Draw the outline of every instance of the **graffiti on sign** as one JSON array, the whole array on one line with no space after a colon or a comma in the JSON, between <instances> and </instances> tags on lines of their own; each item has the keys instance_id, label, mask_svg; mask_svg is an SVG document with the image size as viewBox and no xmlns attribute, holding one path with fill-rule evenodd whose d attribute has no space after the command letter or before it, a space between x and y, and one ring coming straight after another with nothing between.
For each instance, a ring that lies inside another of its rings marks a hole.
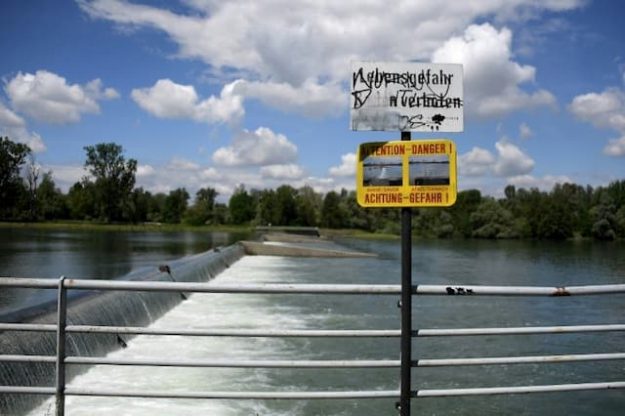
<instances>
[{"instance_id":1,"label":"graffiti on sign","mask_svg":"<svg viewBox=\"0 0 625 416\"><path fill-rule=\"evenodd\" d=\"M388 63L384 62L359 62L353 64L351 82L351 130L382 130L459 132L463 130L463 66L456 64Z\"/></svg>"}]
</instances>

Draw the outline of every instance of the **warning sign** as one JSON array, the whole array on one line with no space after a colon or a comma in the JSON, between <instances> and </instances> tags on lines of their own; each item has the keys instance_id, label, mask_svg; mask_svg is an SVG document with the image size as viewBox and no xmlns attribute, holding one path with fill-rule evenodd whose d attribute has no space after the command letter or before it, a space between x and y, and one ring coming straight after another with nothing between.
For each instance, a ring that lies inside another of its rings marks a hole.
<instances>
[{"instance_id":1,"label":"warning sign","mask_svg":"<svg viewBox=\"0 0 625 416\"><path fill-rule=\"evenodd\" d=\"M459 132L463 131L463 113L464 109L463 88L463 66L458 64L452 64L381 62L353 62L352 67L350 111L350 125L352 130L375 130L382 131Z\"/></svg>"},{"instance_id":2,"label":"warning sign","mask_svg":"<svg viewBox=\"0 0 625 416\"><path fill-rule=\"evenodd\" d=\"M439 139L423 141L398 141L363 143L358 149L357 178L357 200L362 207L443 207L452 205L456 202L457 188L456 155L455 145L451 140Z\"/></svg>"}]
</instances>

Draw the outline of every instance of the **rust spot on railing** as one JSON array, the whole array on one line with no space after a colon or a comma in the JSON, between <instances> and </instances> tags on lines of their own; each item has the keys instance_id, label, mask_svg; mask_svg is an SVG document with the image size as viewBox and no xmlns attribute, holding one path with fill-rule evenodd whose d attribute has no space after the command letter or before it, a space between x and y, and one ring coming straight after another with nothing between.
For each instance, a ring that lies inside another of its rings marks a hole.
<instances>
[{"instance_id":1,"label":"rust spot on railing","mask_svg":"<svg viewBox=\"0 0 625 416\"><path fill-rule=\"evenodd\" d=\"M571 295L565 287L557 287L555 291L553 292L551 296L571 296Z\"/></svg>"}]
</instances>

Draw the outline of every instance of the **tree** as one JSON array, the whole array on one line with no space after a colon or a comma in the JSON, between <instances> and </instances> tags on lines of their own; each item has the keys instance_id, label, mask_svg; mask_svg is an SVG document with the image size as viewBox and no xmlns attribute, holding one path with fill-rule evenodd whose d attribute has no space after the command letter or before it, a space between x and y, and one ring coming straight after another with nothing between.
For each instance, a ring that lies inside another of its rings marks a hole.
<instances>
[{"instance_id":1,"label":"tree","mask_svg":"<svg viewBox=\"0 0 625 416\"><path fill-rule=\"evenodd\" d=\"M479 238L497 239L506 238L515 238L519 236L513 225L513 218L511 213L500 205L498 202L491 198L485 198L482 203L478 206L477 210L471 214L470 220L473 227L473 231L472 236Z\"/></svg>"},{"instance_id":2,"label":"tree","mask_svg":"<svg viewBox=\"0 0 625 416\"><path fill-rule=\"evenodd\" d=\"M36 220L38 215L37 198L37 188L39 184L40 166L36 162L33 155L31 153L28 158L28 162L25 169L26 181L28 187L29 205L29 215L28 213L29 220Z\"/></svg>"},{"instance_id":3,"label":"tree","mask_svg":"<svg viewBox=\"0 0 625 416\"><path fill-rule=\"evenodd\" d=\"M180 223L181 219L187 208L187 204L189 199L189 195L185 188L178 188L169 193L165 200L163 215L163 221L167 223Z\"/></svg>"},{"instance_id":4,"label":"tree","mask_svg":"<svg viewBox=\"0 0 625 416\"><path fill-rule=\"evenodd\" d=\"M185 214L185 222L191 225L202 225L214 221L215 200L218 194L216 190L212 188L202 188L196 192L194 204L189 208Z\"/></svg>"},{"instance_id":5,"label":"tree","mask_svg":"<svg viewBox=\"0 0 625 416\"><path fill-rule=\"evenodd\" d=\"M317 226L321 208L322 200L319 194L318 194L309 186L304 186L298 190L295 198L296 210L296 219L295 221L296 225L305 226Z\"/></svg>"},{"instance_id":6,"label":"tree","mask_svg":"<svg viewBox=\"0 0 625 416\"><path fill-rule=\"evenodd\" d=\"M456 203L448 209L453 219L454 227L454 232L465 238L470 238L473 230L470 218L482 201L482 197L479 190L472 189L458 192Z\"/></svg>"},{"instance_id":7,"label":"tree","mask_svg":"<svg viewBox=\"0 0 625 416\"><path fill-rule=\"evenodd\" d=\"M165 202L168 196L163 193L156 193L149 198L148 202L147 221L159 223L164 221Z\"/></svg>"},{"instance_id":8,"label":"tree","mask_svg":"<svg viewBox=\"0 0 625 416\"><path fill-rule=\"evenodd\" d=\"M250 222L254 218L256 211L256 206L254 198L248 193L243 185L239 185L234 191L229 201L229 205L228 205L230 221L234 224L242 224Z\"/></svg>"},{"instance_id":9,"label":"tree","mask_svg":"<svg viewBox=\"0 0 625 416\"><path fill-rule=\"evenodd\" d=\"M59 188L57 188L52 177L51 172L46 172L43 177L37 189L36 194L37 206L40 218L47 220L63 218L67 218L67 210L65 197Z\"/></svg>"},{"instance_id":10,"label":"tree","mask_svg":"<svg viewBox=\"0 0 625 416\"><path fill-rule=\"evenodd\" d=\"M345 226L345 214L341 208L340 203L340 197L338 193L334 191L330 191L325 196L322 208L322 218L321 222L324 227L331 228L340 228Z\"/></svg>"},{"instance_id":11,"label":"tree","mask_svg":"<svg viewBox=\"0 0 625 416\"><path fill-rule=\"evenodd\" d=\"M288 185L282 185L277 188L275 194L278 213L278 220L277 224L289 226L295 224L297 218L296 197L297 191L292 187Z\"/></svg>"},{"instance_id":12,"label":"tree","mask_svg":"<svg viewBox=\"0 0 625 416\"><path fill-rule=\"evenodd\" d=\"M122 147L114 143L101 143L94 146L84 146L87 156L85 166L94 178L97 204L100 218L107 222L116 221L121 219L128 203L135 183L135 175L137 167L137 161L133 159L125 160Z\"/></svg>"},{"instance_id":13,"label":"tree","mask_svg":"<svg viewBox=\"0 0 625 416\"><path fill-rule=\"evenodd\" d=\"M136 188L131 194L129 202L124 213L124 218L134 223L144 222L148 220L148 215L150 203L152 196L150 192L146 191L142 188Z\"/></svg>"},{"instance_id":14,"label":"tree","mask_svg":"<svg viewBox=\"0 0 625 416\"><path fill-rule=\"evenodd\" d=\"M82 180L84 181L75 183L70 189L67 198L70 218L80 220L86 220L93 219L97 214L95 184L86 180Z\"/></svg>"},{"instance_id":15,"label":"tree","mask_svg":"<svg viewBox=\"0 0 625 416\"><path fill-rule=\"evenodd\" d=\"M20 171L31 151L26 144L12 142L8 137L0 138L0 202L0 218L8 219L14 217L19 214L20 209L19 205L25 195L26 191L20 176Z\"/></svg>"},{"instance_id":16,"label":"tree","mask_svg":"<svg viewBox=\"0 0 625 416\"><path fill-rule=\"evenodd\" d=\"M259 196L257 214L257 222L261 225L275 225L279 223L281 216L275 191L270 189L259 192Z\"/></svg>"}]
</instances>

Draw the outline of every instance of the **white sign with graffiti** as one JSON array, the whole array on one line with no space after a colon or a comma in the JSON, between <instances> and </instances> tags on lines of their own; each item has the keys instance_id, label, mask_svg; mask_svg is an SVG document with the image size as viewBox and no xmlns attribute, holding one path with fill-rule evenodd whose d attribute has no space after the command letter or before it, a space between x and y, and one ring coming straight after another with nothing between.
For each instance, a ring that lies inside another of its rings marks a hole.
<instances>
[{"instance_id":1,"label":"white sign with graffiti","mask_svg":"<svg viewBox=\"0 0 625 416\"><path fill-rule=\"evenodd\" d=\"M352 64L350 115L351 129L355 130L441 132L463 132L463 66L458 64L407 63L389 62L356 62Z\"/></svg>"}]
</instances>

